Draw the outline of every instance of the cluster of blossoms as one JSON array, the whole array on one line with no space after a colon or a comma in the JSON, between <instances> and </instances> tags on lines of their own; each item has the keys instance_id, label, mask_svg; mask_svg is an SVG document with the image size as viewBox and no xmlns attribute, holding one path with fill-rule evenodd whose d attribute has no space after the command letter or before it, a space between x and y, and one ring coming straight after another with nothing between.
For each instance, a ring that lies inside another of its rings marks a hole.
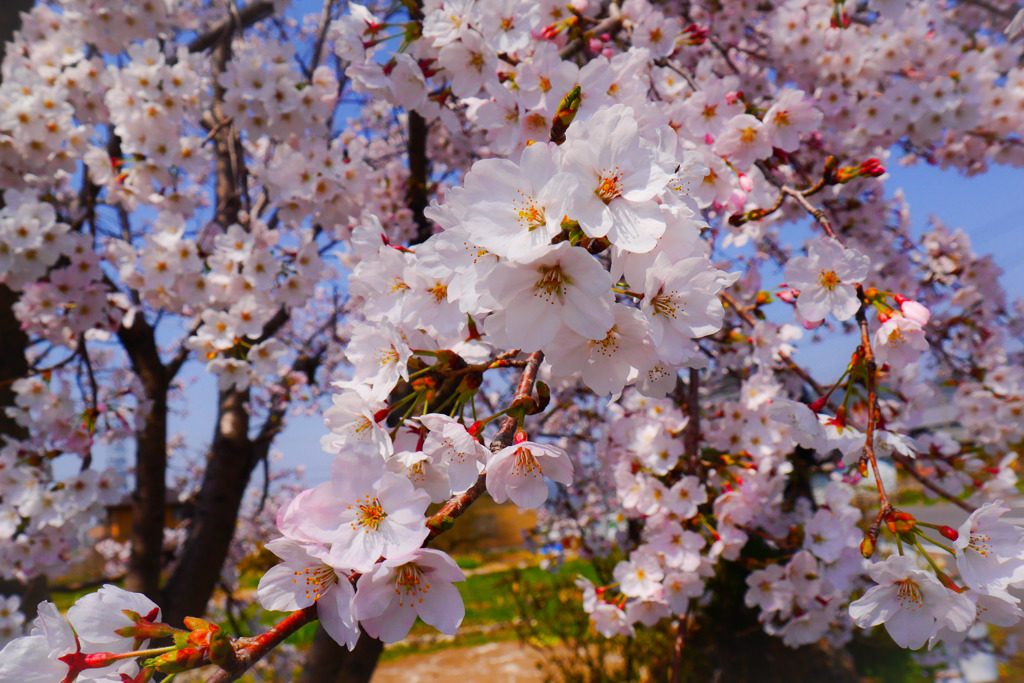
<instances>
[{"instance_id":1,"label":"cluster of blossoms","mask_svg":"<svg viewBox=\"0 0 1024 683\"><path fill-rule=\"evenodd\" d=\"M112 585L108 585L77 600L64 617L52 602L42 602L29 633L8 643L0 652L0 677L6 680L46 683L54 681L99 681L132 680L140 671L136 658L142 654L150 638L171 635L164 625L160 623L160 608L144 595L129 592Z\"/></svg>"},{"instance_id":2,"label":"cluster of blossoms","mask_svg":"<svg viewBox=\"0 0 1024 683\"><path fill-rule=\"evenodd\" d=\"M1022 164L1024 70L1000 33L1006 17L960 2L609 2L428 0L411 12L352 4L311 24L259 26L286 2L252 2L241 9L197 0L138 0L111 8L83 0L33 8L4 58L0 91L0 282L18 298L9 311L24 333L31 373L12 382L14 427L0 448L0 551L16 560L0 569L19 579L57 571L79 547L89 524L121 496L123 473L92 466L93 447L135 442L136 515L163 518L169 398L182 398L177 373L188 363L216 374L219 399L209 465L188 490L202 517L180 531L165 614L197 585L231 577L231 567L202 568L207 554L237 562L261 543L281 560L261 580L257 597L266 609L316 615L333 639L352 648L361 630L390 643L405 637L417 617L446 634L456 633L464 613L456 563L427 544L481 494L541 512L553 536L618 559L609 587L582 582L583 607L606 636L697 617L710 598L709 580L730 563L746 571L745 602L786 645L848 642L855 630L884 624L901 647L943 646L954 660L983 624L1010 625L1023 614L1009 590L1024 584L1024 531L1001 519L1017 486L1014 449L1023 438L1024 378L1015 346L1024 309L1008 305L991 258L975 256L967 236L938 224L916 239L902 197L887 197L883 162L896 155L978 173L990 163ZM157 621L154 602L107 587L62 617L45 603L34 630L0 652L0 672L29 680L28 662L45 658L51 678L138 676L139 638L110 634ZM334 458L329 482L243 506L242 490L295 404L314 406L327 377L335 379L322 447ZM923 494L959 505L970 515L959 530L928 523L895 506L893 468L924 482ZM195 621L157 671L230 661L224 635ZM822 384L794 360L799 340L844 345L844 327L859 336L840 375ZM161 566L140 556L163 541L160 523L134 539L125 564L131 583L157 595ZM254 523L227 548L239 510L274 508L277 539L268 540L269 519ZM785 236L802 220L815 234L802 245ZM82 470L60 475L53 463L68 455ZM949 405L939 426L929 410Z\"/></svg>"},{"instance_id":3,"label":"cluster of blossoms","mask_svg":"<svg viewBox=\"0 0 1024 683\"><path fill-rule=\"evenodd\" d=\"M12 640L22 635L24 630L25 616L20 610L21 600L19 596L14 595L12 596L0 596L0 647L4 646Z\"/></svg>"}]
</instances>

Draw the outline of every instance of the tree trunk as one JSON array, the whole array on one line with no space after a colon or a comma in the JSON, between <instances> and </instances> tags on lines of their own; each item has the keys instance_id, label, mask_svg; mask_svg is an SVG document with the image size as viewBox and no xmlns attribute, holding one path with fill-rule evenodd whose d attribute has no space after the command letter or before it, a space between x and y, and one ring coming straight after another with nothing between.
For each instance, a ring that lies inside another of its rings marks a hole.
<instances>
[{"instance_id":1,"label":"tree trunk","mask_svg":"<svg viewBox=\"0 0 1024 683\"><path fill-rule=\"evenodd\" d=\"M143 387L144 397L140 397L140 404L147 404L135 433L136 441L135 489L132 495L132 511L130 537L132 548L128 563L126 582L127 590L143 593L158 603L162 563L163 536L166 512L167 422L167 396L169 381L157 349L154 330L144 319L142 313L138 311L131 327L121 327L118 332L120 340Z\"/></svg>"},{"instance_id":2,"label":"tree trunk","mask_svg":"<svg viewBox=\"0 0 1024 683\"><path fill-rule=\"evenodd\" d=\"M369 683L383 649L383 643L362 632L354 650L350 652L336 642L319 626L312 646L306 656L298 683Z\"/></svg>"},{"instance_id":3,"label":"tree trunk","mask_svg":"<svg viewBox=\"0 0 1024 683\"><path fill-rule=\"evenodd\" d=\"M172 625L178 625L185 616L202 616L220 576L234 532L243 496L258 459L254 442L249 437L248 392L229 390L220 394L218 419L202 486L198 495L188 537L179 562L164 589L164 617Z\"/></svg>"}]
</instances>

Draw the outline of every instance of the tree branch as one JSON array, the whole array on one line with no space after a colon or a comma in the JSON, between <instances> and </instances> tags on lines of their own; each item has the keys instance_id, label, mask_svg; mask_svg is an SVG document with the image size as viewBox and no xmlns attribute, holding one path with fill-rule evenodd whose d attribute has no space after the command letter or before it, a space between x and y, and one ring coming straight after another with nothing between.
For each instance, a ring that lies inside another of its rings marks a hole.
<instances>
[{"instance_id":1,"label":"tree branch","mask_svg":"<svg viewBox=\"0 0 1024 683\"><path fill-rule=\"evenodd\" d=\"M483 473L469 490L450 499L426 522L431 531L426 543L442 533L445 528L450 525L450 521L462 515L468 508L486 489L486 473ZM538 370L544 356L543 352L538 351L531 354L523 371L513 399L525 398L531 395ZM517 419L511 416L506 416L499 430L491 441L490 450L495 452L512 445L517 427Z\"/></svg>"},{"instance_id":2,"label":"tree branch","mask_svg":"<svg viewBox=\"0 0 1024 683\"><path fill-rule=\"evenodd\" d=\"M269 17L273 14L274 7L272 2L264 1L258 1L250 4L238 12L237 17L230 16L217 23L205 33L192 40L188 45L188 51L193 52L201 52L231 38L235 32L241 31Z\"/></svg>"}]
</instances>

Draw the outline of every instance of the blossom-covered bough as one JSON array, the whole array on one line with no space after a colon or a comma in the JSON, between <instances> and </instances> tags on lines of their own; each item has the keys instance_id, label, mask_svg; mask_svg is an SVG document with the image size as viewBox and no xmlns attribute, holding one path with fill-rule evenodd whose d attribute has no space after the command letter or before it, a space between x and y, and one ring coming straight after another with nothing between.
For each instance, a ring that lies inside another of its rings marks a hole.
<instances>
[{"instance_id":1,"label":"blossom-covered bough","mask_svg":"<svg viewBox=\"0 0 1024 683\"><path fill-rule=\"evenodd\" d=\"M1017 490L1016 449L1024 439L1021 304L1007 302L991 258L974 255L966 235L939 224L915 236L901 194L886 196L885 163L922 161L971 173L1024 162L1024 71L1005 3L789 0L782 2L435 0L363 5L326 0L320 14L298 21L285 2L179 0L38 2L6 54L0 87L0 282L18 297L11 311L27 335L28 371L4 380L17 396L0 458L0 576L20 580L59 573L85 546L86 531L132 482L130 544L108 549L111 578L123 573L128 591L110 585L79 600L66 617L46 601L27 634L17 597L0 600L0 679L142 681L213 664L212 681L232 681L314 619L341 646L403 640L417 618L451 636L462 622L461 569L432 543L481 495L539 512L543 533L618 563L599 587L581 578L582 608L606 637L672 623L677 681L691 633L713 599L714 577L738 568L762 629L789 646L848 643L855 629L883 625L902 648L935 647L934 665L956 662L985 641L983 624L1012 625L1024 615L1010 589L1024 584L1024 530L1003 519ZM277 558L258 584L257 599L265 610L290 613L265 633L241 638L202 618L215 588L235 585L239 561L263 549ZM322 411L330 479L306 490L274 478L271 449L290 414ZM189 463L169 429L169 412L192 398L185 379L197 367L216 377L217 412L208 454ZM799 363L798 343L808 331L845 361L837 377ZM183 528L164 530L168 473L184 460L180 494L195 510ZM905 510L913 494L941 500L968 516L958 530ZM128 472L105 466L107 453L129 444L136 456ZM244 493L259 466L266 486Z\"/></svg>"}]
</instances>

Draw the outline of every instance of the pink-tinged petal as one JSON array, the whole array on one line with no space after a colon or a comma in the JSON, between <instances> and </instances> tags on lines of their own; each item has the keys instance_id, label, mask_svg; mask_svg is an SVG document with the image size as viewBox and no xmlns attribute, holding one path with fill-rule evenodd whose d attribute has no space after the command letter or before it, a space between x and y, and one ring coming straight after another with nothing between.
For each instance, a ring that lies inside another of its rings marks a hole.
<instances>
[{"instance_id":1,"label":"pink-tinged petal","mask_svg":"<svg viewBox=\"0 0 1024 683\"><path fill-rule=\"evenodd\" d=\"M566 293L567 305L562 308L561 312L562 320L570 329L588 339L604 339L616 321L610 297L597 299L588 296L574 287L570 287Z\"/></svg>"},{"instance_id":2,"label":"pink-tinged petal","mask_svg":"<svg viewBox=\"0 0 1024 683\"><path fill-rule=\"evenodd\" d=\"M882 607L894 601L895 591L889 586L876 585L870 589L859 599L849 605L849 614L858 627L865 628L876 626L884 622L889 615L889 611Z\"/></svg>"},{"instance_id":3,"label":"pink-tinged petal","mask_svg":"<svg viewBox=\"0 0 1024 683\"><path fill-rule=\"evenodd\" d=\"M463 571L451 557L442 551L425 548L416 551L412 556L416 564L422 568L432 581L455 582L465 581L465 575Z\"/></svg>"},{"instance_id":4,"label":"pink-tinged petal","mask_svg":"<svg viewBox=\"0 0 1024 683\"><path fill-rule=\"evenodd\" d=\"M47 639L41 635L18 638L7 644L0 652L0 681L24 683L55 683L67 675L69 667L64 663L51 657L51 650Z\"/></svg>"},{"instance_id":5,"label":"pink-tinged petal","mask_svg":"<svg viewBox=\"0 0 1024 683\"><path fill-rule=\"evenodd\" d=\"M934 618L922 610L915 612L908 609L900 609L893 613L885 622L886 629L895 643L901 647L909 649L917 649L923 646L934 633L936 629Z\"/></svg>"},{"instance_id":6,"label":"pink-tinged petal","mask_svg":"<svg viewBox=\"0 0 1024 683\"><path fill-rule=\"evenodd\" d=\"M385 543L380 533L367 529L352 534L351 540L347 542L342 541L332 544L328 563L336 567L362 572L369 571L377 560L383 553Z\"/></svg>"},{"instance_id":7,"label":"pink-tinged petal","mask_svg":"<svg viewBox=\"0 0 1024 683\"><path fill-rule=\"evenodd\" d=\"M284 562L303 563L307 562L310 556L304 545L295 540L289 538L281 537L272 540L266 543L264 547L273 553Z\"/></svg>"},{"instance_id":8,"label":"pink-tinged petal","mask_svg":"<svg viewBox=\"0 0 1024 683\"><path fill-rule=\"evenodd\" d=\"M259 581L257 592L258 599L263 608L272 611L294 611L308 606L314 602L313 597L305 598L305 581L301 580L301 587L296 575L297 568L286 564L278 564L270 569Z\"/></svg>"},{"instance_id":9,"label":"pink-tinged petal","mask_svg":"<svg viewBox=\"0 0 1024 683\"><path fill-rule=\"evenodd\" d=\"M390 608L396 597L395 588L395 570L380 564L375 566L371 572L360 577L356 585L357 590L353 605L354 614L361 621L385 614Z\"/></svg>"},{"instance_id":10,"label":"pink-tinged petal","mask_svg":"<svg viewBox=\"0 0 1024 683\"><path fill-rule=\"evenodd\" d=\"M632 202L620 197L609 204L608 209L612 217L613 225L606 235L611 242L625 250L634 253L647 253L653 249L666 229L666 225L659 205L652 201L642 202Z\"/></svg>"},{"instance_id":11,"label":"pink-tinged petal","mask_svg":"<svg viewBox=\"0 0 1024 683\"><path fill-rule=\"evenodd\" d=\"M548 499L548 487L542 476L519 477L517 484L509 483L506 487L508 498L521 508L535 509L541 506Z\"/></svg>"},{"instance_id":12,"label":"pink-tinged petal","mask_svg":"<svg viewBox=\"0 0 1024 683\"><path fill-rule=\"evenodd\" d=\"M851 285L843 283L836 286L831 293L832 297L832 313L839 321L846 321L853 317L859 309L861 304L857 296L855 288Z\"/></svg>"},{"instance_id":13,"label":"pink-tinged petal","mask_svg":"<svg viewBox=\"0 0 1024 683\"><path fill-rule=\"evenodd\" d=\"M376 496L385 512L392 514L400 510L407 511L422 515L430 503L430 496L424 491L415 489L411 482L405 477L389 472L380 477L376 492Z\"/></svg>"},{"instance_id":14,"label":"pink-tinged petal","mask_svg":"<svg viewBox=\"0 0 1024 683\"><path fill-rule=\"evenodd\" d=\"M539 459L542 469L544 475L556 482L566 485L571 485L574 477L574 469L571 460L566 454L563 453L556 457L544 457Z\"/></svg>"},{"instance_id":15,"label":"pink-tinged petal","mask_svg":"<svg viewBox=\"0 0 1024 683\"><path fill-rule=\"evenodd\" d=\"M570 217L577 221L587 236L595 238L605 237L614 225L614 220L606 204L596 195L581 189L574 196L570 209Z\"/></svg>"},{"instance_id":16,"label":"pink-tinged petal","mask_svg":"<svg viewBox=\"0 0 1024 683\"><path fill-rule=\"evenodd\" d=\"M505 331L509 339L524 351L533 352L551 342L561 325L560 315L563 307L553 302L549 303L534 296L532 292L514 297L509 301L505 314Z\"/></svg>"},{"instance_id":17,"label":"pink-tinged petal","mask_svg":"<svg viewBox=\"0 0 1024 683\"><path fill-rule=\"evenodd\" d=\"M359 627L352 613L353 589L348 580L343 578L339 583L317 602L317 613L321 624L329 635L339 644L345 646L351 651L354 647L360 635Z\"/></svg>"},{"instance_id":18,"label":"pink-tinged petal","mask_svg":"<svg viewBox=\"0 0 1024 683\"><path fill-rule=\"evenodd\" d=\"M801 256L792 258L788 261L784 271L784 276L789 287L802 290L816 285L816 274L812 273L817 264L812 262L810 258Z\"/></svg>"},{"instance_id":19,"label":"pink-tinged petal","mask_svg":"<svg viewBox=\"0 0 1024 683\"><path fill-rule=\"evenodd\" d=\"M362 621L363 628L372 636L377 638L386 643L397 642L405 638L415 621L417 616L415 609L412 605L407 603L402 605L396 603L388 613L380 616Z\"/></svg>"},{"instance_id":20,"label":"pink-tinged petal","mask_svg":"<svg viewBox=\"0 0 1024 683\"><path fill-rule=\"evenodd\" d=\"M465 615L465 609L462 597L457 589L449 583L441 583L432 586L422 597L422 602L415 605L419 617L426 623L447 635L455 635ZM435 580L431 575L430 580Z\"/></svg>"},{"instance_id":21,"label":"pink-tinged petal","mask_svg":"<svg viewBox=\"0 0 1024 683\"><path fill-rule=\"evenodd\" d=\"M830 310L831 297L829 292L823 288L814 286L808 289L804 289L797 298L796 305L798 311L803 318L807 320L823 320L828 314Z\"/></svg>"},{"instance_id":22,"label":"pink-tinged petal","mask_svg":"<svg viewBox=\"0 0 1024 683\"><path fill-rule=\"evenodd\" d=\"M420 518L411 524L399 524L387 519L381 526L381 532L385 539L384 545L381 554L387 558L399 556L409 553L419 547L429 534L429 529L425 524L425 518Z\"/></svg>"}]
</instances>

